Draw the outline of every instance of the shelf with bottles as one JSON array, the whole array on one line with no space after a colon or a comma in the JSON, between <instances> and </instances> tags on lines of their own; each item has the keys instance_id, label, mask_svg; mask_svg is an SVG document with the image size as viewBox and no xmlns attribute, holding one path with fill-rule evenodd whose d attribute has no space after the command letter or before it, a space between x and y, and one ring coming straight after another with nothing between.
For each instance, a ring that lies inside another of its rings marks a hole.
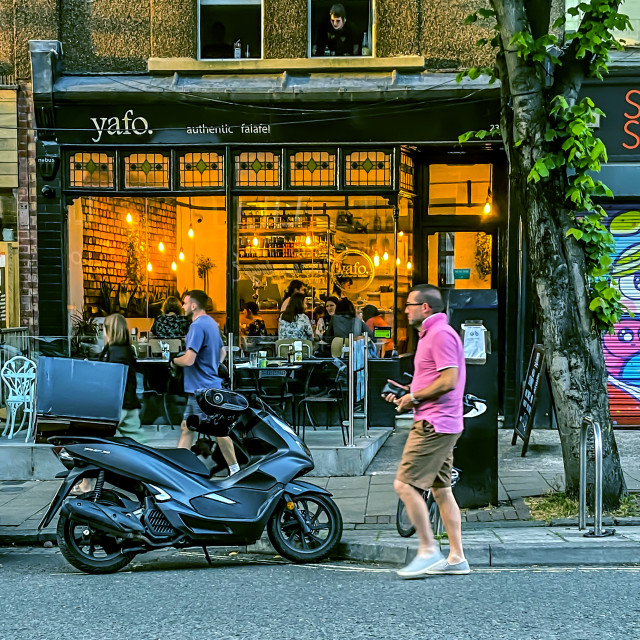
<instances>
[{"instance_id":1,"label":"shelf with bottles","mask_svg":"<svg viewBox=\"0 0 640 640\"><path fill-rule=\"evenodd\" d=\"M290 262L313 262L326 261L329 256L329 241L325 234L314 234L310 232L308 235L271 234L267 236L247 235L240 236L238 242L238 257L240 261L248 259L260 261L270 261L278 259Z\"/></svg>"},{"instance_id":2,"label":"shelf with bottles","mask_svg":"<svg viewBox=\"0 0 640 640\"><path fill-rule=\"evenodd\" d=\"M286 209L266 210L250 209L244 208L241 213L238 229L239 235L247 235L251 234L260 235L276 232L294 235L312 233L326 233L333 232L330 228L330 219L328 214L310 213Z\"/></svg>"}]
</instances>

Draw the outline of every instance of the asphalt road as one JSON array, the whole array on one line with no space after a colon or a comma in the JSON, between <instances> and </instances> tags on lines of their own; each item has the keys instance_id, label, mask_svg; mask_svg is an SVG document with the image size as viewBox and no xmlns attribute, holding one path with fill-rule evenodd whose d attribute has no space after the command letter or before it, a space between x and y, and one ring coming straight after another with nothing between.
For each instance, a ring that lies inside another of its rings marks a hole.
<instances>
[{"instance_id":1,"label":"asphalt road","mask_svg":"<svg viewBox=\"0 0 640 640\"><path fill-rule=\"evenodd\" d=\"M262 556L214 555L214 567L207 566L201 551L163 552L141 559L121 573L104 576L88 576L77 572L66 564L56 549L0 549L0 639L5 640L99 640L279 639L440 639L560 639L566 640L639 638L640 568L592 569L477 570L469 576L433 577L419 581L401 581L386 567L345 563L297 566Z\"/></svg>"}]
</instances>

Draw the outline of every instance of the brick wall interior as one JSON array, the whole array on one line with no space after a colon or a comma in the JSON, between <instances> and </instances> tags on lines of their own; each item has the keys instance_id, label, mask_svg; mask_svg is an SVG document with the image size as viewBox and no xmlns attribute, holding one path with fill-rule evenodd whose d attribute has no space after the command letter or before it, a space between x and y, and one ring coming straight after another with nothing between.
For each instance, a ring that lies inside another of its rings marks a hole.
<instances>
[{"instance_id":1,"label":"brick wall interior","mask_svg":"<svg viewBox=\"0 0 640 640\"><path fill-rule=\"evenodd\" d=\"M146 214L144 198L82 197L83 227L83 274L85 301L86 306L96 305L103 281L108 284L116 291L119 285L133 285L127 278L127 249L130 239L137 236L141 269L139 274L143 277L142 288L148 286L150 291L166 292L169 287L175 287L176 277L170 266L176 252L176 204L152 199L146 199ZM152 272L146 270L147 256L152 265ZM166 249L161 253L158 247L162 240ZM127 216L130 212L133 222L127 223Z\"/></svg>"}]
</instances>

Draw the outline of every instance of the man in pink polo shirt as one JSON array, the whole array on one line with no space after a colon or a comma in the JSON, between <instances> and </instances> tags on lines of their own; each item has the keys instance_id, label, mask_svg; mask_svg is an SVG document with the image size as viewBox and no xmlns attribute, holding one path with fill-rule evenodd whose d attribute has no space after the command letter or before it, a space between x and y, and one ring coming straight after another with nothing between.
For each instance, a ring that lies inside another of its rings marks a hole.
<instances>
[{"instance_id":1,"label":"man in pink polo shirt","mask_svg":"<svg viewBox=\"0 0 640 640\"><path fill-rule=\"evenodd\" d=\"M454 446L463 430L463 398L465 383L465 362L462 342L455 331L448 323L440 290L434 286L425 284L414 287L408 295L406 309L409 323L420 330L414 362L414 374L409 393L400 398L390 395L386 399L395 403L399 412L414 411L414 423L406 443L394 485L395 490L404 503L409 517L417 532L419 543L417 555L411 563L397 572L401 578L421 578L429 574L468 574L470 570L462 548L460 511L451 489L451 474ZM434 538L425 501L420 492L432 489L448 536L449 554L445 560Z\"/></svg>"}]
</instances>

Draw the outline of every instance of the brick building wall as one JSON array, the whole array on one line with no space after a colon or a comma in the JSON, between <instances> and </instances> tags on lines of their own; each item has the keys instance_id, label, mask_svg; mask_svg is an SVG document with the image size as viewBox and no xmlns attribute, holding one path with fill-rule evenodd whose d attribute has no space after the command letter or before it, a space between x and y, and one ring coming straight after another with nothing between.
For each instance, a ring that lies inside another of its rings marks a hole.
<instances>
[{"instance_id":1,"label":"brick building wall","mask_svg":"<svg viewBox=\"0 0 640 640\"><path fill-rule=\"evenodd\" d=\"M35 169L36 165L36 147L34 127L34 116L32 108L31 91L29 85L21 85L17 95L18 103L18 180L17 200L18 206L17 227L19 246L20 294L20 304L21 326L29 328L31 333L38 334L38 311L37 199Z\"/></svg>"},{"instance_id":2,"label":"brick building wall","mask_svg":"<svg viewBox=\"0 0 640 640\"><path fill-rule=\"evenodd\" d=\"M116 292L119 285L131 285L128 276L127 256L130 241L137 245L140 267L138 272L144 286L148 283L149 289L164 296L169 288L175 288L177 275L171 269L171 263L176 254L176 207L173 203L149 198L145 207L145 198L84 197L81 201L83 217L83 274L85 305L90 306L95 305L98 299L102 283L107 283ZM152 272L146 271L147 259L151 262ZM164 252L159 252L159 242L164 244ZM132 222L127 222L127 214L131 214Z\"/></svg>"}]
</instances>

